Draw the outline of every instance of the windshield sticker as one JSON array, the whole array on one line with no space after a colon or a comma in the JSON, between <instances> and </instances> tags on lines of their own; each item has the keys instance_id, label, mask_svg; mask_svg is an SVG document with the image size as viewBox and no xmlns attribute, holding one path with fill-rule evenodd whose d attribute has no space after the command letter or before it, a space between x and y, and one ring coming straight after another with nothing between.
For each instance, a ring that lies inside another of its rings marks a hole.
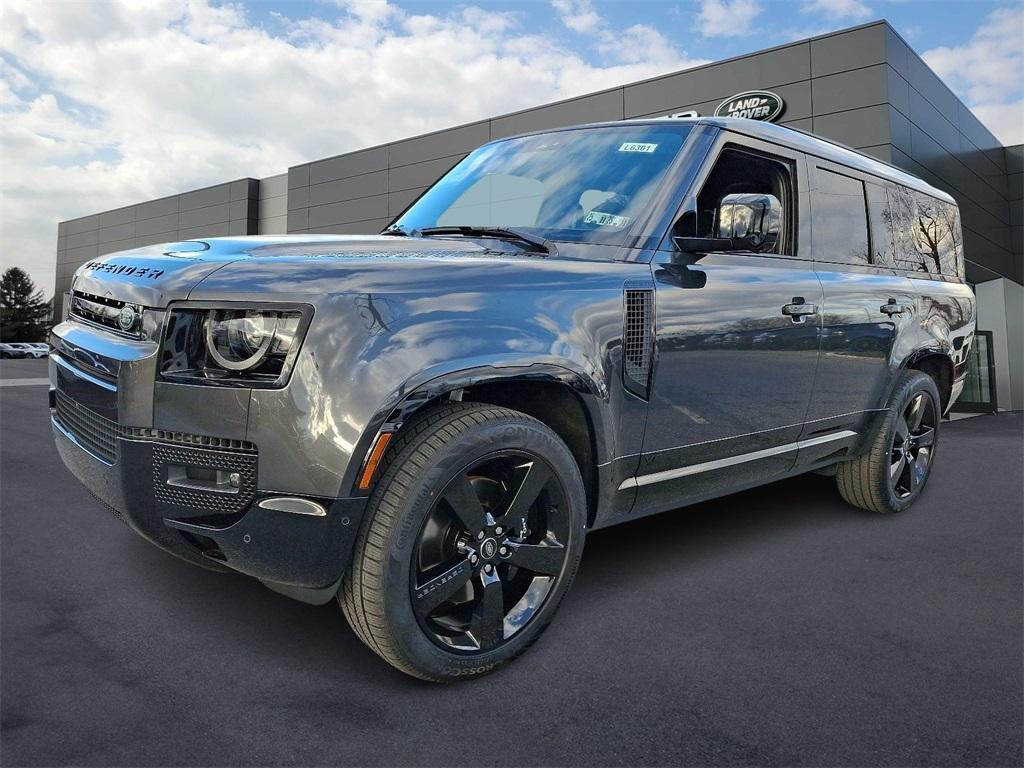
<instances>
[{"instance_id":1,"label":"windshield sticker","mask_svg":"<svg viewBox=\"0 0 1024 768\"><path fill-rule=\"evenodd\" d=\"M617 151L621 152L654 153L658 147L657 143L626 142L621 145Z\"/></svg>"},{"instance_id":2,"label":"windshield sticker","mask_svg":"<svg viewBox=\"0 0 1024 768\"><path fill-rule=\"evenodd\" d=\"M593 210L586 214L584 222L588 224L594 224L600 226L609 226L619 228L624 228L631 222L631 218Z\"/></svg>"}]
</instances>

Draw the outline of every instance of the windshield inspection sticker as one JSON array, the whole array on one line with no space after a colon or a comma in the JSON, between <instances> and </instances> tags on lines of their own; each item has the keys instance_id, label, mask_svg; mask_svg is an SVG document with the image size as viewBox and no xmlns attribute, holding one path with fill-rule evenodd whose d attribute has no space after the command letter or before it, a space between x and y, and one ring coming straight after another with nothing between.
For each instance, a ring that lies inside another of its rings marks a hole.
<instances>
[{"instance_id":1,"label":"windshield inspection sticker","mask_svg":"<svg viewBox=\"0 0 1024 768\"><path fill-rule=\"evenodd\" d=\"M586 214L584 222L588 224L594 224L600 226L609 226L618 228L622 228L630 224L631 218L593 210Z\"/></svg>"},{"instance_id":2,"label":"windshield inspection sticker","mask_svg":"<svg viewBox=\"0 0 1024 768\"><path fill-rule=\"evenodd\" d=\"M657 143L626 142L621 145L617 151L621 152L654 153L658 147Z\"/></svg>"}]
</instances>

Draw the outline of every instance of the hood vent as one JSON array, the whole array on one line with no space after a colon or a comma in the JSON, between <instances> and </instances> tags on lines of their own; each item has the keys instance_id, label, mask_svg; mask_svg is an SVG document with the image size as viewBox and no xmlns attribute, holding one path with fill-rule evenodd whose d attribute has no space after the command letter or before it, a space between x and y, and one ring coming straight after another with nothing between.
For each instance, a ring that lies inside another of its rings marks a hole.
<instances>
[{"instance_id":1,"label":"hood vent","mask_svg":"<svg viewBox=\"0 0 1024 768\"><path fill-rule=\"evenodd\" d=\"M629 281L625 286L624 297L623 368L624 384L628 390L644 398L648 395L653 356L654 290L647 283L636 286Z\"/></svg>"}]
</instances>

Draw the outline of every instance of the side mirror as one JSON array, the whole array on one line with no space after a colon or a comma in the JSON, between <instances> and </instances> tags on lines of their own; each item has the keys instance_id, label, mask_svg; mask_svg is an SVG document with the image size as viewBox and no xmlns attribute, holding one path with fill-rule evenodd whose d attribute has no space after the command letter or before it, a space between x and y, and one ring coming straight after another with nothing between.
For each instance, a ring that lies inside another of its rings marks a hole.
<instances>
[{"instance_id":1,"label":"side mirror","mask_svg":"<svg viewBox=\"0 0 1024 768\"><path fill-rule=\"evenodd\" d=\"M754 193L726 194L715 214L715 231L713 237L674 237L677 248L689 252L728 251L767 251L773 249L779 238L781 230L782 210L780 201L774 195Z\"/></svg>"},{"instance_id":2,"label":"side mirror","mask_svg":"<svg viewBox=\"0 0 1024 768\"><path fill-rule=\"evenodd\" d=\"M775 196L768 194L745 193L725 195L716 215L716 237L730 239L743 250L771 250L778 240L781 229L781 203Z\"/></svg>"}]
</instances>

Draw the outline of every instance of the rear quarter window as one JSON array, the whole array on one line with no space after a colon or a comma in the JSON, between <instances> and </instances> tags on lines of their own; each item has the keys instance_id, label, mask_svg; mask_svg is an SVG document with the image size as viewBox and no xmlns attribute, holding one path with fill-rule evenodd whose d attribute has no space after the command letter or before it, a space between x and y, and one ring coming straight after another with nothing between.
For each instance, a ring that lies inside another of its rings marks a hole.
<instances>
[{"instance_id":1,"label":"rear quarter window","mask_svg":"<svg viewBox=\"0 0 1024 768\"><path fill-rule=\"evenodd\" d=\"M900 187L891 187L888 192L894 234L895 264L897 268L934 275L963 276L962 236L958 209L955 205L947 203L920 192Z\"/></svg>"}]
</instances>

